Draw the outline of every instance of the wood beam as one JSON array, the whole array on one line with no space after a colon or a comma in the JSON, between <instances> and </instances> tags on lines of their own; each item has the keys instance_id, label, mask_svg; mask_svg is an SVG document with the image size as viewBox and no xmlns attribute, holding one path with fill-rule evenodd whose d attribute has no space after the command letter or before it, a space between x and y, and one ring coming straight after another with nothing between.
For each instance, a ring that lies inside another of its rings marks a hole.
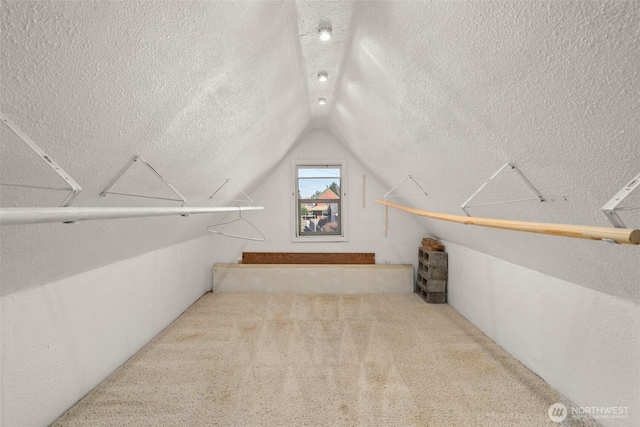
<instances>
[{"instance_id":1,"label":"wood beam","mask_svg":"<svg viewBox=\"0 0 640 427\"><path fill-rule=\"evenodd\" d=\"M375 264L375 253L311 253L295 252L291 253L283 252L243 252L242 259L242 264Z\"/></svg>"},{"instance_id":2,"label":"wood beam","mask_svg":"<svg viewBox=\"0 0 640 427\"><path fill-rule=\"evenodd\" d=\"M526 232L587 239L612 241L617 243L639 245L640 243L640 230L635 229L583 226L560 224L529 222L495 219L462 216L425 211L397 204L380 199L375 199L377 203L403 211L428 218L471 225L481 226Z\"/></svg>"}]
</instances>

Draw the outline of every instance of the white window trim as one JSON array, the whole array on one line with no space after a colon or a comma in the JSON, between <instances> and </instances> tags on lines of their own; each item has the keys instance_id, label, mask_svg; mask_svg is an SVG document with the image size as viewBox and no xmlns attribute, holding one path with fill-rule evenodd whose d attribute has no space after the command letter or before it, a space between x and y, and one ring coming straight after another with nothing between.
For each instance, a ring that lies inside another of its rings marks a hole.
<instances>
[{"instance_id":1,"label":"white window trim","mask_svg":"<svg viewBox=\"0 0 640 427\"><path fill-rule=\"evenodd\" d=\"M348 224L349 218L348 214L347 183L347 162L344 158L337 160L291 160L291 204L290 203L291 221L290 225L291 241L295 243L348 242ZM301 237L298 233L297 202L297 168L300 166L340 166L341 170L341 181L340 186L342 194L340 195L341 199L341 235L332 235L314 236L306 235Z\"/></svg>"}]
</instances>

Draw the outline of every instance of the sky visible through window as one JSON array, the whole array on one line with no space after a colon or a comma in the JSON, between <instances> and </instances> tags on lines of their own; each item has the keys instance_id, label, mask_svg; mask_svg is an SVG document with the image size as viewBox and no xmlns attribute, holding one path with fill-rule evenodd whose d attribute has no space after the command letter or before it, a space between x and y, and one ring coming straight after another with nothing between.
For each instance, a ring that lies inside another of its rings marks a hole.
<instances>
[{"instance_id":1,"label":"sky visible through window","mask_svg":"<svg viewBox=\"0 0 640 427\"><path fill-rule=\"evenodd\" d=\"M317 191L322 192L334 182L340 187L340 169L338 168L325 167L319 168L317 167L313 168L298 168L298 186L301 198L311 198Z\"/></svg>"}]
</instances>

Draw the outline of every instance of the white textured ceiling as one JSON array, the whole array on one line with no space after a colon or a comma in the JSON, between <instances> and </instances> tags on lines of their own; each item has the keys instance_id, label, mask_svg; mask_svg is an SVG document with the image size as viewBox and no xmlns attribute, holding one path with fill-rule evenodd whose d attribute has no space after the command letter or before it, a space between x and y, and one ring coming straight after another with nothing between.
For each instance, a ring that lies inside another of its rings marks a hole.
<instances>
[{"instance_id":1,"label":"white textured ceiling","mask_svg":"<svg viewBox=\"0 0 640 427\"><path fill-rule=\"evenodd\" d=\"M309 82L309 103L313 118L312 127L326 127L326 118L336 94L336 88L345 51L351 35L351 22L354 3L349 1L321 1L297 1L298 13L298 24L300 35L301 45L306 71L306 76ZM332 38L328 41L319 41L319 28L332 28ZM320 82L317 75L322 72L327 73L328 78L327 82ZM319 106L318 100L323 97L327 103Z\"/></svg>"},{"instance_id":2,"label":"white textured ceiling","mask_svg":"<svg viewBox=\"0 0 640 427\"><path fill-rule=\"evenodd\" d=\"M584 225L611 226L600 208L640 171L640 2L591 1L575 2L462 2L357 2L352 13L352 34L329 119L329 128L389 187L410 173L429 192L429 197L409 197L405 203L432 211L463 214L459 206L488 178L504 164L513 161L550 202L523 202L470 210L477 216ZM436 236L560 278L614 294L640 299L640 253L637 246L609 245L574 239L551 239L540 236L424 221L425 226ZM640 211L628 211L627 225L640 227ZM504 197L503 201L530 196L527 191ZM636 206L640 205L640 194L636 194Z\"/></svg>"},{"instance_id":3,"label":"white textured ceiling","mask_svg":"<svg viewBox=\"0 0 640 427\"><path fill-rule=\"evenodd\" d=\"M297 11L294 2L129 1L3 2L1 46L1 109L85 188L74 206L169 205L173 203L98 195L135 154L143 157L188 199L190 206L209 205L208 196L229 177L239 188L251 188L279 161L310 120L308 92L297 26ZM156 218L149 221L103 221L76 225L2 227L2 283L3 293L60 278L202 235L207 218ZM2 125L2 182L26 182L52 186L48 168L16 161L12 134ZM65 195L3 187L2 206L57 206Z\"/></svg>"},{"instance_id":4,"label":"white textured ceiling","mask_svg":"<svg viewBox=\"0 0 640 427\"><path fill-rule=\"evenodd\" d=\"M474 210L477 216L609 226L599 208L640 170L640 3L631 1L544 2L540 1L342 2L323 1L243 2L203 1L172 2L2 1L0 108L85 187L76 206L136 205L139 201L98 194L134 155L142 155L195 206L207 205L209 195L228 177L245 190L253 188L279 162L305 129L325 126L389 188L410 173L429 191L429 198L407 197L406 203L436 211L460 213L459 205L506 161L514 162L550 201L544 204L524 202ZM2 293L7 293L87 270L201 235L207 219L159 218L144 223L111 221L2 228ZM637 247L528 235L424 221L425 228L434 235L552 275L610 293L640 299ZM51 174L14 146L13 136L2 128L2 181L51 184ZM55 206L63 195L2 187L2 206ZM323 44L316 39L320 22L333 26L333 40ZM315 77L320 70L329 72L329 81L321 84ZM640 216L627 216L630 225L640 227ZM328 106L317 106L318 97L327 97Z\"/></svg>"}]
</instances>

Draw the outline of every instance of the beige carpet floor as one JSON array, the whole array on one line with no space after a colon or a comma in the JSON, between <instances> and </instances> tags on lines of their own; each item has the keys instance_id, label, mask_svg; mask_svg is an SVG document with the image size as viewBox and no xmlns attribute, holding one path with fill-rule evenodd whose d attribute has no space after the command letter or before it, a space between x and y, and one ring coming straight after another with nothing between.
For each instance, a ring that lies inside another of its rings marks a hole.
<instances>
[{"instance_id":1,"label":"beige carpet floor","mask_svg":"<svg viewBox=\"0 0 640 427\"><path fill-rule=\"evenodd\" d=\"M561 399L551 387L497 345L448 305L425 304L416 294L322 295L263 294L218 294L208 293L130 360L53 424L57 426L530 426L553 425L547 414L549 406Z\"/></svg>"}]
</instances>

